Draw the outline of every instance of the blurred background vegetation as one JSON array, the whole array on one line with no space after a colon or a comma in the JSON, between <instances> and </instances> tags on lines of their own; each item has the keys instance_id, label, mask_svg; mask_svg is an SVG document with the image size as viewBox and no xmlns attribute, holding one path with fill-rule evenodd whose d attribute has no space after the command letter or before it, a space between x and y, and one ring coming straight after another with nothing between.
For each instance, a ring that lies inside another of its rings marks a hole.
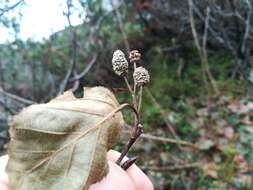
<instances>
[{"instance_id":1,"label":"blurred background vegetation","mask_svg":"<svg viewBox=\"0 0 253 190\"><path fill-rule=\"evenodd\" d=\"M0 25L10 29L15 40L0 44L0 140L1 153L5 152L9 138L7 130L12 117L24 107L33 103L39 103L46 102L66 90L71 88L78 98L82 95L82 87L100 85L105 86L113 90L121 102L129 100L130 96L118 89L125 88L124 81L113 73L111 65L112 53L117 49L121 49L127 54L129 50L138 49L142 55L141 64L150 71L151 82L144 91L143 104L143 118L145 134L136 144L130 155L139 155L138 165L151 177L156 189L165 190L181 189L186 190L253 190L253 119L252 115L253 105L252 97L253 93L253 72L252 68L253 60L253 48L252 44L253 34L253 4L251 0L181 0L80 0L75 4L70 0L63 1L68 8L64 14L68 22L66 28L53 34L47 39L36 41L31 38L25 41L18 37L22 8L27 5L25 0L18 1L14 4L7 0L3 0L0 4ZM72 25L71 16L77 12L84 21L79 25ZM181 139L198 145L198 149L178 144ZM130 136L125 132L122 139L116 148L120 150ZM126 112L125 118L130 124L131 118ZM6 16L13 11L17 13L12 16Z\"/></svg>"}]
</instances>

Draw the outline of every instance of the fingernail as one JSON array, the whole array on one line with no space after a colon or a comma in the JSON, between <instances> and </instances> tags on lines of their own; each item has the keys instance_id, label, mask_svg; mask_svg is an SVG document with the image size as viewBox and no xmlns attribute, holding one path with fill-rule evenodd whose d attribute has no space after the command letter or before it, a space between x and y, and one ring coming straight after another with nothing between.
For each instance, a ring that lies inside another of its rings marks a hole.
<instances>
[{"instance_id":1,"label":"fingernail","mask_svg":"<svg viewBox=\"0 0 253 190\"><path fill-rule=\"evenodd\" d=\"M137 156L130 158L121 165L121 167L123 170L127 170L130 166L134 164L138 158L138 156Z\"/></svg>"}]
</instances>

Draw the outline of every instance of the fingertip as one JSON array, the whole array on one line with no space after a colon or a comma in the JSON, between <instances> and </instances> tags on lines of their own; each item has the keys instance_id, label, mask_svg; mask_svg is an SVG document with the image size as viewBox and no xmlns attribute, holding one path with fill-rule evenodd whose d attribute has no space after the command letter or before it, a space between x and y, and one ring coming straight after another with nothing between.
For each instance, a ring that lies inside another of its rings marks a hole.
<instances>
[{"instance_id":1,"label":"fingertip","mask_svg":"<svg viewBox=\"0 0 253 190\"><path fill-rule=\"evenodd\" d=\"M152 183L145 173L138 167L134 164L132 166L127 169L127 172L130 177L133 181L133 182L138 190L154 190L154 188Z\"/></svg>"},{"instance_id":2,"label":"fingertip","mask_svg":"<svg viewBox=\"0 0 253 190\"><path fill-rule=\"evenodd\" d=\"M6 155L1 157L0 158L0 180L2 181L6 181L7 183L8 179L8 176L5 171L6 166L8 161L8 156Z\"/></svg>"},{"instance_id":3,"label":"fingertip","mask_svg":"<svg viewBox=\"0 0 253 190\"><path fill-rule=\"evenodd\" d=\"M8 156L6 155L1 157L0 158L0 189L3 190L8 190L8 176L5 171L5 168L7 164L8 160Z\"/></svg>"},{"instance_id":4,"label":"fingertip","mask_svg":"<svg viewBox=\"0 0 253 190\"><path fill-rule=\"evenodd\" d=\"M8 190L9 189L8 185L9 184L5 181L0 180L0 189L3 190Z\"/></svg>"},{"instance_id":5,"label":"fingertip","mask_svg":"<svg viewBox=\"0 0 253 190\"><path fill-rule=\"evenodd\" d=\"M132 180L127 174L126 172L121 169L118 165L111 161L108 162L109 166L109 171L108 175L99 182L90 186L89 190L103 190L107 189L114 190L136 190L135 185Z\"/></svg>"},{"instance_id":6,"label":"fingertip","mask_svg":"<svg viewBox=\"0 0 253 190\"><path fill-rule=\"evenodd\" d=\"M137 190L154 190L154 188L152 182L150 180L136 164L133 164L133 165L126 170L126 171L131 179L132 179L133 183L134 183ZM109 150L107 154L109 160L113 161L114 163L119 158L120 154L119 152L113 150ZM126 157L122 160L125 161L127 160L127 157Z\"/></svg>"}]
</instances>

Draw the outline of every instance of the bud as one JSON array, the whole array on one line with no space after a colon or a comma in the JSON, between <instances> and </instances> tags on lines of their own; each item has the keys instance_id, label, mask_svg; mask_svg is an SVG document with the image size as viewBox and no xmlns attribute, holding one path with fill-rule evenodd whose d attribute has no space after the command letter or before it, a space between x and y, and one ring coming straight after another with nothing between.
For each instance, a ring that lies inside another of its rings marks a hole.
<instances>
[{"instance_id":1,"label":"bud","mask_svg":"<svg viewBox=\"0 0 253 190\"><path fill-rule=\"evenodd\" d=\"M112 63L113 69L116 74L120 76L123 76L127 74L128 70L128 63L126 57L125 59L125 54L120 50L116 50L113 54Z\"/></svg>"},{"instance_id":2,"label":"bud","mask_svg":"<svg viewBox=\"0 0 253 190\"><path fill-rule=\"evenodd\" d=\"M135 81L138 86L143 86L148 83L149 83L150 79L150 76L148 72L145 68L141 67L137 67L134 72L133 75L133 77Z\"/></svg>"},{"instance_id":3,"label":"bud","mask_svg":"<svg viewBox=\"0 0 253 190\"><path fill-rule=\"evenodd\" d=\"M129 55L129 59L131 63L139 61L141 59L141 55L138 50L132 50Z\"/></svg>"}]
</instances>

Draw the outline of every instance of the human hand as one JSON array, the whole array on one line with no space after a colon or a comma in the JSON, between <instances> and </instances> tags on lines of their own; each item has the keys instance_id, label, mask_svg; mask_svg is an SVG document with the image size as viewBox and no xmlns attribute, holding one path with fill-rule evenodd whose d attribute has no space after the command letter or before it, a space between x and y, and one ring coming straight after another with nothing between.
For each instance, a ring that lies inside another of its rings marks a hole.
<instances>
[{"instance_id":1,"label":"human hand","mask_svg":"<svg viewBox=\"0 0 253 190\"><path fill-rule=\"evenodd\" d=\"M153 186L151 182L145 174L134 164L129 168L125 171L122 169L116 164L115 163L120 154L121 153L111 150L107 153L107 154L109 166L109 172L107 176L101 181L97 183L92 185L89 189L90 190L108 190L106 189L115 190L154 190ZM8 187L8 177L6 173L5 172L5 167L7 163L8 159L8 156L2 156L4 157L0 157L0 190L10 190Z\"/></svg>"}]
</instances>

